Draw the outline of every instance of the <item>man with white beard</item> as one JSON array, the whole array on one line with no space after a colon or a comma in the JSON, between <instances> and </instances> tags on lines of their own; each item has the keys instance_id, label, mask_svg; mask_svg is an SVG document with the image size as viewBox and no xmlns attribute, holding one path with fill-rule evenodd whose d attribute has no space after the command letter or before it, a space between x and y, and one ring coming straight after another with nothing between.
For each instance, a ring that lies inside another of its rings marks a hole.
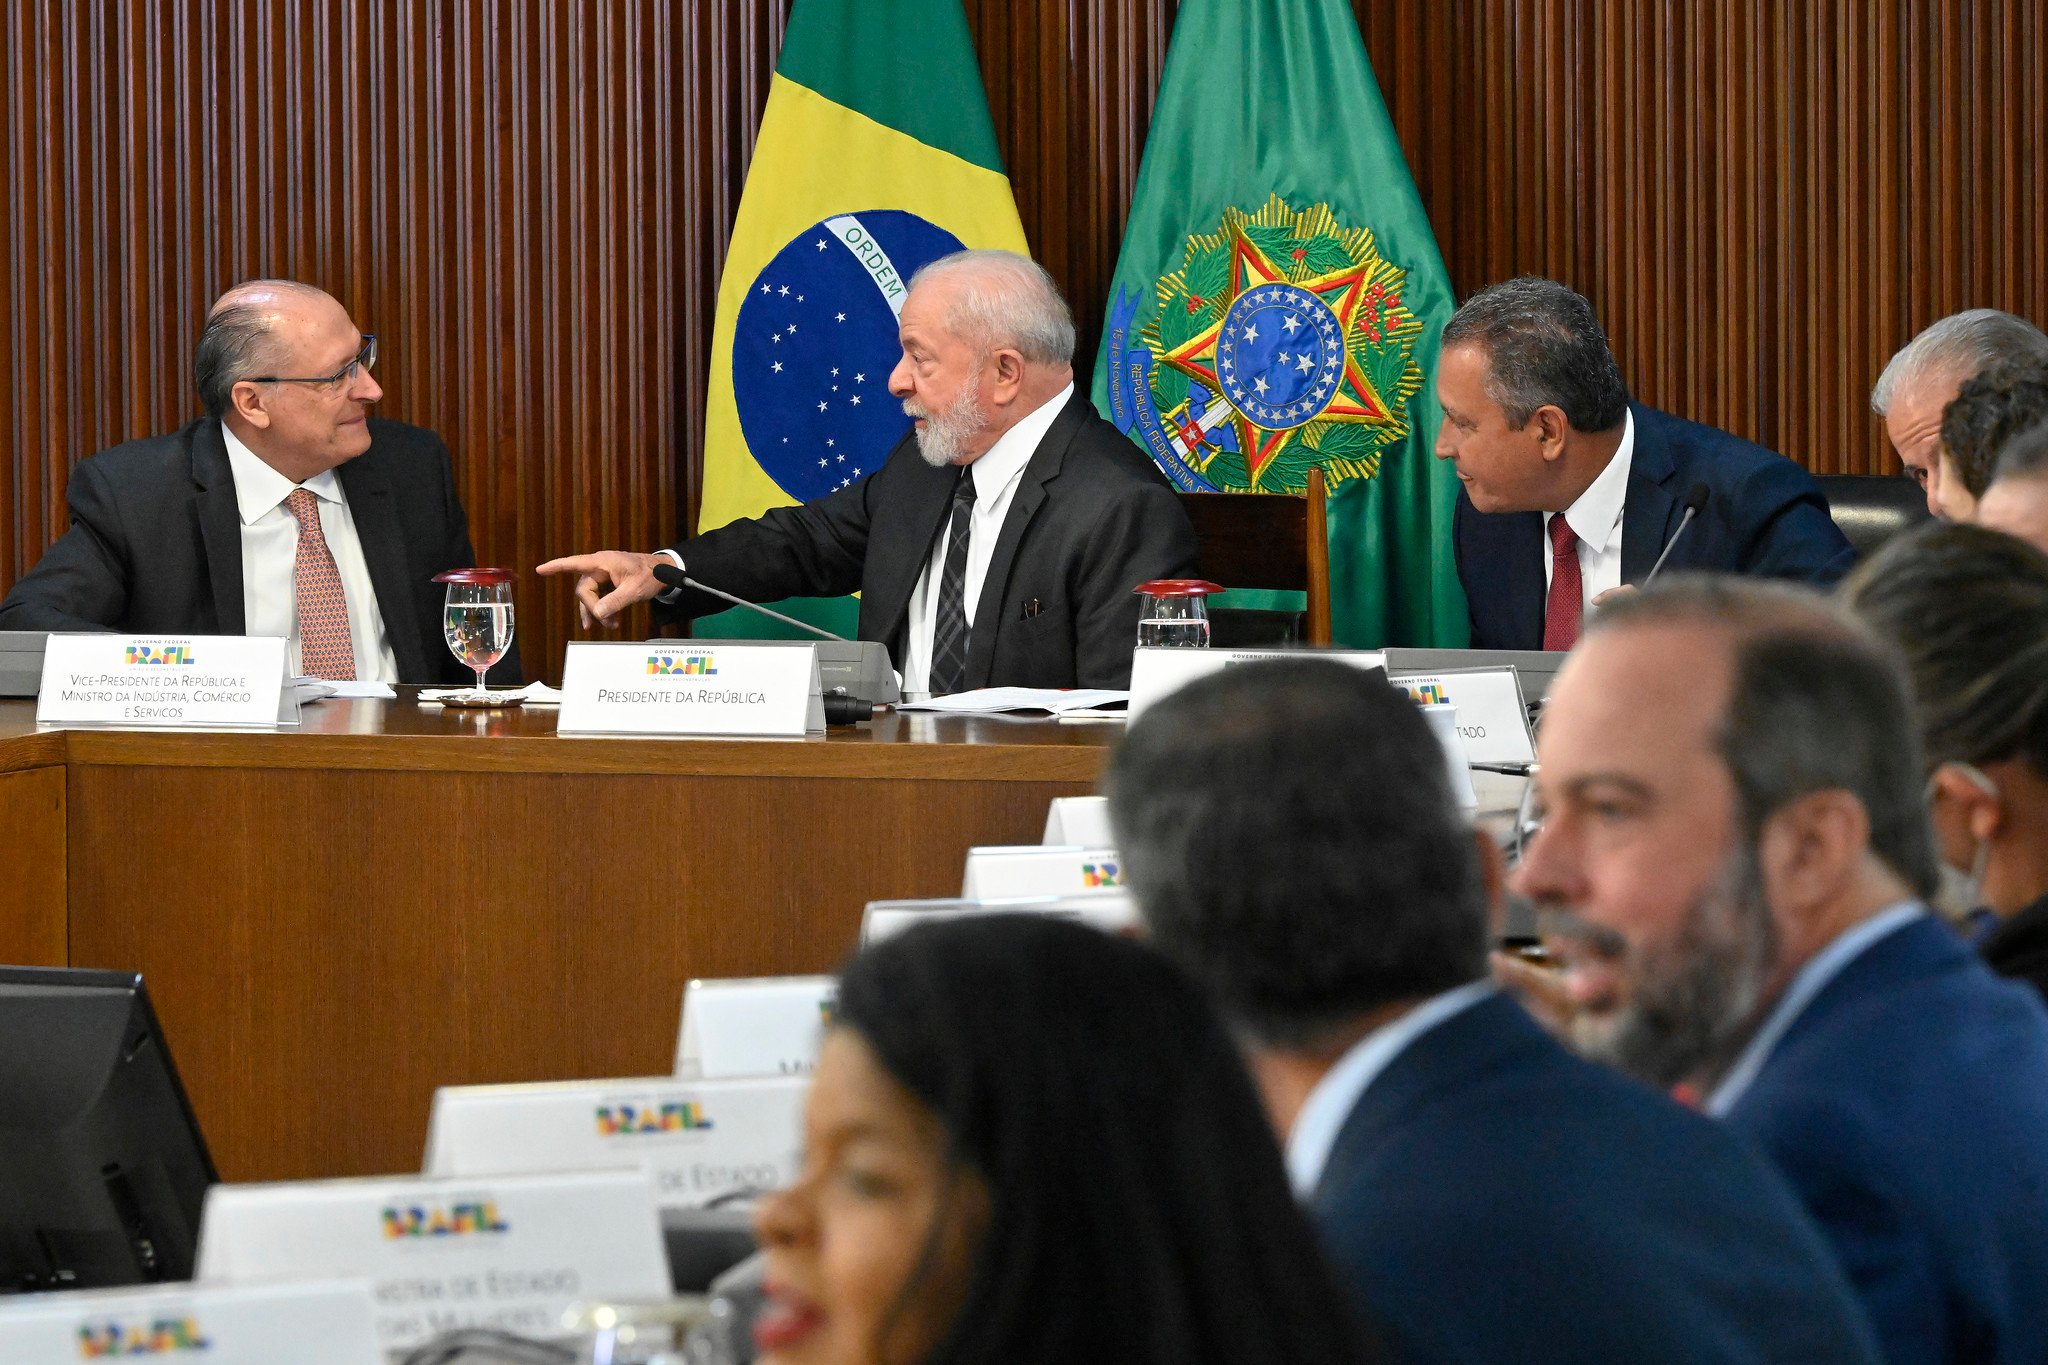
<instances>
[{"instance_id":1,"label":"man with white beard","mask_svg":"<svg viewBox=\"0 0 2048 1365\"><path fill-rule=\"evenodd\" d=\"M665 590L653 570L672 561L698 581L752 601L861 592L858 636L888 645L907 697L990 687L1127 687L1141 604L1132 590L1145 581L1195 575L1194 533L1166 477L1074 389L1074 328L1068 308L1042 266L1014 253L978 249L942 257L914 274L898 321L902 356L887 385L915 425L874 473L811 503L732 523L654 554L606 550L539 565L541 574L574 573L583 622L611 622L627 605L654 598L683 618L726 609L726 602L686 590Z\"/></svg>"},{"instance_id":2,"label":"man with white beard","mask_svg":"<svg viewBox=\"0 0 2048 1365\"><path fill-rule=\"evenodd\" d=\"M2048 1012L2026 986L1998 979L1923 903L1937 882L1937 855L1922 803L1923 775L1902 666L1886 648L1809 592L1738 580L1674 579L1602 608L1556 680L1540 739L1540 829L1528 844L1514 886L1536 904L1546 944L1564 965L1547 1010L1578 1049L1677 1093L1728 1124L1774 1161L1830 1241L1892 1362L2048 1362L2041 1307L2048 1302Z\"/></svg>"}]
</instances>

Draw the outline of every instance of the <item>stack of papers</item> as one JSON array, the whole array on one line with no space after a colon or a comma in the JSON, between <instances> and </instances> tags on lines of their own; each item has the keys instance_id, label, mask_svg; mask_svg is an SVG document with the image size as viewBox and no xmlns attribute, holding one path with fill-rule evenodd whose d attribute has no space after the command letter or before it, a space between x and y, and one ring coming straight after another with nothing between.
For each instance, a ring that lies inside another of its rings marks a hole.
<instances>
[{"instance_id":1,"label":"stack of papers","mask_svg":"<svg viewBox=\"0 0 2048 1365\"><path fill-rule=\"evenodd\" d=\"M350 699L395 699L396 694L392 687L382 682L350 680L325 680L310 676L300 676L290 680L287 689L292 698L301 703L333 698Z\"/></svg>"},{"instance_id":2,"label":"stack of papers","mask_svg":"<svg viewBox=\"0 0 2048 1365\"><path fill-rule=\"evenodd\" d=\"M1129 692L1109 689L1034 689L1018 687L996 687L947 695L920 702L899 703L895 709L905 712L926 711L953 714L989 714L1007 712L1043 712L1057 717L1087 712L1119 711L1128 704Z\"/></svg>"}]
</instances>

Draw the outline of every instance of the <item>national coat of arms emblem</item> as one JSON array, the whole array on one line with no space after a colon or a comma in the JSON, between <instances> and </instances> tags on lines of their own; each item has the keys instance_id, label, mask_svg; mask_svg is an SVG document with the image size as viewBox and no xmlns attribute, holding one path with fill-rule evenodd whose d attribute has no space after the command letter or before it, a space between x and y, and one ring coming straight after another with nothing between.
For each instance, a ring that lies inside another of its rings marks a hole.
<instances>
[{"instance_id":1,"label":"national coat of arms emblem","mask_svg":"<svg viewBox=\"0 0 2048 1365\"><path fill-rule=\"evenodd\" d=\"M1376 474L1382 450L1409 435L1408 401L1423 385L1414 354L1423 324L1402 302L1406 271L1381 256L1369 228L1342 226L1325 203L1297 210L1275 194L1256 213L1227 209L1217 230L1187 238L1182 266L1158 280L1150 300L1120 290L1106 328L1112 421L1140 442L1180 488L1196 491L1301 492L1311 468L1321 466L1331 486Z\"/></svg>"}]
</instances>

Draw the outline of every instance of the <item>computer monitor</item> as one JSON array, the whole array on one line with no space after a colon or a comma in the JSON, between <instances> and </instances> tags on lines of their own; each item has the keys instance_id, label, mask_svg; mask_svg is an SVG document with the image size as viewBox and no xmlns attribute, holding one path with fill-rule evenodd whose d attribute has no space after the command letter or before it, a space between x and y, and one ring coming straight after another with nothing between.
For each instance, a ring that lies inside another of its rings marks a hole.
<instances>
[{"instance_id":1,"label":"computer monitor","mask_svg":"<svg viewBox=\"0 0 2048 1365\"><path fill-rule=\"evenodd\" d=\"M88 1288L191 1279L205 1191L218 1179L139 975L112 971L0 967L0 1293Z\"/></svg>"}]
</instances>

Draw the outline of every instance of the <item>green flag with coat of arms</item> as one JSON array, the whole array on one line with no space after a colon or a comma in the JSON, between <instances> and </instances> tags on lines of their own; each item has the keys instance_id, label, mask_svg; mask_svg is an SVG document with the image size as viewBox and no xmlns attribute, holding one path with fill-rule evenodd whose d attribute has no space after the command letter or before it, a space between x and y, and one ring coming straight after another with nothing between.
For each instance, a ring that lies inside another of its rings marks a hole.
<instances>
[{"instance_id":1,"label":"green flag with coat of arms","mask_svg":"<svg viewBox=\"0 0 2048 1365\"><path fill-rule=\"evenodd\" d=\"M1345 645L1463 646L1469 629L1449 531L1458 486L1451 466L1430 457L1439 415L1432 385L1439 335L1454 305L1448 278L1349 6L1342 0L1186 0L1176 23L1114 282L1094 385L1094 403L1184 490L1301 493L1311 467L1322 466L1328 485L1334 635Z\"/></svg>"}]
</instances>

